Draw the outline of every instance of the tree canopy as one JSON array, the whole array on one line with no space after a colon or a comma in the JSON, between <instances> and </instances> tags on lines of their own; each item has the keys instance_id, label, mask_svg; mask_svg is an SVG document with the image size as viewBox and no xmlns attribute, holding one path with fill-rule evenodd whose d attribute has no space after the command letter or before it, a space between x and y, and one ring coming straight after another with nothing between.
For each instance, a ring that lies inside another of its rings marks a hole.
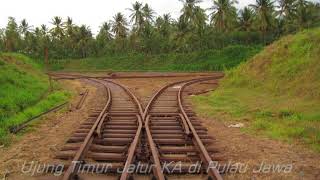
<instances>
[{"instance_id":1,"label":"tree canopy","mask_svg":"<svg viewBox=\"0 0 320 180\"><path fill-rule=\"evenodd\" d=\"M6 28L0 29L0 51L15 52L20 52L34 57L43 58L45 49L49 49L49 56L51 59L74 58L84 58L90 56L101 56L118 53L137 53L156 54L174 52L182 52L199 51L211 49L219 49L229 45L240 44L250 45L251 44L268 44L283 35L311 27L320 26L320 4L303 0L256 0L256 2L241 9L236 8L237 0L212 0L211 8L205 9L200 7L201 0L180 0L182 4L181 14L177 19L173 19L170 14L158 15L149 4L145 4L138 1L134 3L127 10L130 14L128 18L121 12L115 14L113 18L102 23L98 33L95 37L87 25L76 25L70 17L64 18L56 16L51 19L52 28L50 30L45 24L38 27L31 26L25 18L19 23L14 17L9 17Z\"/></svg>"}]
</instances>

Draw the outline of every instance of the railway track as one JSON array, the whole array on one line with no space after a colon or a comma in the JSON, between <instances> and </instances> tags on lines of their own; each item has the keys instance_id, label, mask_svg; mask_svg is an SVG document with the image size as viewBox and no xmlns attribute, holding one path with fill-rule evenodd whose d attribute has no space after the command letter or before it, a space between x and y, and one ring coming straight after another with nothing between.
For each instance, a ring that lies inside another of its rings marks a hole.
<instances>
[{"instance_id":1,"label":"railway track","mask_svg":"<svg viewBox=\"0 0 320 180\"><path fill-rule=\"evenodd\" d=\"M104 173L110 173L117 172L118 169L128 168L124 166L132 164L135 150L139 140L142 128L142 122L140 114L142 113L142 109L136 97L126 88L111 81L102 81L94 80L103 85L106 90L108 100L102 110L98 109L86 122L82 123L80 127L67 142L58 155L57 158L67 160L72 160L72 164L68 164L68 168L65 173L63 179L79 179L79 172L88 171L97 171L102 168L104 168ZM123 173L120 179L126 179L129 173Z\"/></svg>"},{"instance_id":2,"label":"railway track","mask_svg":"<svg viewBox=\"0 0 320 180\"><path fill-rule=\"evenodd\" d=\"M206 170L210 177L214 179L222 179L217 169L213 168L209 168L214 159L213 154L216 150L207 146L213 145L213 138L207 135L207 130L196 117L189 106L183 102L183 91L186 86L199 82L211 80L213 78L201 78L192 80L179 82L165 86L156 93L149 102L145 110L144 117L147 136L152 155L152 159L155 166L153 173L157 179L165 179L163 172L168 174L179 173L185 173L190 174L190 167L195 164L204 165L205 169L201 168L202 170L193 172L195 173L199 173Z\"/></svg>"},{"instance_id":3,"label":"railway track","mask_svg":"<svg viewBox=\"0 0 320 180\"><path fill-rule=\"evenodd\" d=\"M147 174L152 173L154 179L163 180L174 174L208 173L209 179L222 179L217 169L210 167L211 163L219 159L214 156L217 151L214 147L214 139L208 135L207 130L200 122L192 111L188 103L183 100L184 96L187 95L184 90L189 85L214 79L214 77L206 77L202 78L177 82L165 86L158 91L151 99L145 108L143 109L137 97L127 88L119 84L109 80L91 80L104 86L106 92L107 100L106 104L102 107L95 110L88 120L81 124L80 128L75 131L73 135L57 155L56 158L70 162L66 164L63 179L85 179L82 175L83 172L94 172L97 174L120 174L120 180L132 179L137 174ZM197 171L190 172L190 167L197 164Z\"/></svg>"}]
</instances>

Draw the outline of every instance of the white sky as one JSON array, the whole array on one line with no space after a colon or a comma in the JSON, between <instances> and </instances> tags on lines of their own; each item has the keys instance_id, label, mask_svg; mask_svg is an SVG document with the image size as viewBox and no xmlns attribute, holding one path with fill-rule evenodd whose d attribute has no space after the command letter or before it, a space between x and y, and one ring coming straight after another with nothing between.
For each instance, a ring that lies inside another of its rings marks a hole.
<instances>
[{"instance_id":1,"label":"white sky","mask_svg":"<svg viewBox=\"0 0 320 180\"><path fill-rule=\"evenodd\" d=\"M7 20L9 16L15 17L18 23L24 18L26 18L30 25L39 26L42 24L50 25L50 22L53 16L60 16L65 19L68 16L72 17L75 24L85 24L89 26L94 34L96 34L102 22L111 20L114 15L118 12L126 13L128 19L129 12L126 8L131 8L131 4L137 0L2 0L0 7L0 28L4 28L7 24ZM170 13L173 18L178 18L182 4L179 0L139 0L140 2L147 3L156 11L157 15L161 15L165 13ZM238 8L255 2L255 0L239 0ZM212 4L212 0L204 0L200 7L209 8Z\"/></svg>"}]
</instances>

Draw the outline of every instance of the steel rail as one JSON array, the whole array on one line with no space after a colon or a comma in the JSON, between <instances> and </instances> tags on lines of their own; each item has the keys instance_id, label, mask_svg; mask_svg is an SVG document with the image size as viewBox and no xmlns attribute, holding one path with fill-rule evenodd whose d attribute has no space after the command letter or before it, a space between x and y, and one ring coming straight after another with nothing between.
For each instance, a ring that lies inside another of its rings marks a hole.
<instances>
[{"instance_id":1,"label":"steel rail","mask_svg":"<svg viewBox=\"0 0 320 180\"><path fill-rule=\"evenodd\" d=\"M126 91L129 95L135 102L138 107L139 111L139 114L142 118L143 113L143 109L141 105L141 104L136 96L125 86L121 84L115 82L111 80L105 79L103 80L110 83L112 83L119 86Z\"/></svg>"},{"instance_id":2,"label":"steel rail","mask_svg":"<svg viewBox=\"0 0 320 180\"><path fill-rule=\"evenodd\" d=\"M193 79L180 81L171 83L164 86L154 94L148 103L143 114L143 120L145 120L150 109L155 100L159 96L160 96L163 91L168 88L175 85L184 83L197 80L205 80L218 79L222 77L223 76L212 76L208 77L196 78Z\"/></svg>"},{"instance_id":3,"label":"steel rail","mask_svg":"<svg viewBox=\"0 0 320 180\"><path fill-rule=\"evenodd\" d=\"M18 125L10 127L9 129L10 133L16 134L22 130L23 129L27 127L30 122L43 116L49 113L54 112L59 110L69 103L70 102L65 102L61 104L46 111L40 114L28 119L22 123Z\"/></svg>"},{"instance_id":4,"label":"steel rail","mask_svg":"<svg viewBox=\"0 0 320 180\"><path fill-rule=\"evenodd\" d=\"M210 163L213 162L209 154L196 131L183 107L182 100L183 90L188 86L192 84L199 83L197 82L208 81L206 80L200 79L194 81L188 82L182 85L178 93L178 98L179 108L181 112L188 124L192 134L192 140L195 145L199 151L202 162L204 162L207 167L208 173L211 177L216 179L217 180L222 180L222 178L218 170L215 168L210 167Z\"/></svg>"},{"instance_id":5,"label":"steel rail","mask_svg":"<svg viewBox=\"0 0 320 180\"><path fill-rule=\"evenodd\" d=\"M129 176L129 170L130 166L134 160L134 154L137 148L141 134L142 129L143 125L140 115L136 115L138 119L139 126L134 139L130 146L129 151L128 149L128 154L126 162L124 167L123 172L120 178L120 180L127 180Z\"/></svg>"},{"instance_id":6,"label":"steel rail","mask_svg":"<svg viewBox=\"0 0 320 180\"><path fill-rule=\"evenodd\" d=\"M185 134L188 136L190 135L190 131L189 126L184 116L180 113L179 116L180 117L182 121L182 125L184 129Z\"/></svg>"},{"instance_id":7,"label":"steel rail","mask_svg":"<svg viewBox=\"0 0 320 180\"><path fill-rule=\"evenodd\" d=\"M101 137L102 127L104 122L104 118L106 118L112 114L107 113L107 112L111 106L112 102L112 98L111 91L106 85L98 80L94 79L88 79L94 81L103 85L104 85L107 90L108 94L108 101L104 108L98 117L90 131L86 137L84 142L77 153L72 162L73 162L68 168L64 175L63 180L67 180L71 179L75 176L80 164L79 163L83 158L83 157L96 136ZM103 81L114 84L120 87L125 90L132 99L138 108L140 114L135 114L138 120L138 128L135 137L128 150L127 160L126 160L122 175L119 179L124 180L128 179L129 175L129 170L130 166L134 160L135 152L140 139L141 133L143 127L143 123L141 118L143 111L141 104L135 95L126 87L120 84L113 81L104 79Z\"/></svg>"},{"instance_id":8,"label":"steel rail","mask_svg":"<svg viewBox=\"0 0 320 180\"><path fill-rule=\"evenodd\" d=\"M130 175L129 171L130 165L134 162L135 158L135 153L143 130L146 130L147 140L151 153L153 162L156 166L153 169L153 173L157 179L161 180L165 179L163 172L161 170L161 163L159 157L159 152L156 146L151 133L149 125L150 119L151 114L148 114L155 100L168 88L175 85L185 83L184 85L180 87L178 96L181 96L183 89L188 85L197 82L221 78L219 76L213 76L207 77L198 78L176 82L167 85L160 89L151 99L148 103L145 109L143 111L141 104L136 96L126 87L122 85L111 80L105 79L101 80L93 79L88 79L104 85L107 90L108 94L108 101L99 115L93 126L90 130L83 143L73 159L72 164L68 168L63 178L65 180L75 178L76 173L79 168L80 164L93 141L96 136L101 137L102 128L104 123L104 119L115 114L108 113L112 103L112 96L111 91L103 81L114 84L124 89L134 102L134 104L138 107L139 113L133 113L129 116L137 116L138 126L135 136L128 149L127 150L127 156L126 161L124 165L123 172L120 178L121 180L125 180L129 179ZM191 134L195 137L193 140L195 144L199 144L199 140L202 143L200 138L197 135L192 125L190 120L187 115L183 109L183 105L181 107L183 111L179 114L182 125L186 135ZM206 155L200 158L206 160L211 160L210 155L209 158ZM200 147L200 152L204 151ZM203 145L204 150L208 153ZM180 101L181 106L183 101ZM204 161L207 162L212 162L210 161Z\"/></svg>"},{"instance_id":9,"label":"steel rail","mask_svg":"<svg viewBox=\"0 0 320 180\"><path fill-rule=\"evenodd\" d=\"M202 81L200 80L204 81L221 78L220 77L220 76L213 76L209 77L206 77L198 78L187 80L180 81L168 84L164 86L154 94L148 103L143 114L143 120L145 123L145 128L149 145L149 149L150 148L153 161L154 162L156 167L153 168L153 173L156 177L159 180L164 180L165 178L162 171L161 170L161 165L159 157L159 153L154 142L149 126L150 116L148 114L153 104L158 97L168 88L175 85L184 83ZM183 124L186 119L185 117L186 116L182 115L184 118L181 120ZM190 133L190 131L186 129L186 133ZM187 125L190 126L190 124Z\"/></svg>"},{"instance_id":10,"label":"steel rail","mask_svg":"<svg viewBox=\"0 0 320 180\"><path fill-rule=\"evenodd\" d=\"M157 180L165 180L165 176L164 176L162 171L161 169L161 165L159 157L159 153L157 149L154 141L152 137L151 132L149 127L150 115L148 115L145 122L145 126L147 137L147 138L150 148L152 155L152 159L155 166L153 166L153 173Z\"/></svg>"},{"instance_id":11,"label":"steel rail","mask_svg":"<svg viewBox=\"0 0 320 180\"><path fill-rule=\"evenodd\" d=\"M196 76L191 74L187 74L165 75L125 75L118 75L114 76L110 75L106 76L93 76L76 74L58 73L48 73L48 75L53 76L56 80L65 79L87 79L91 78L100 79L125 79L144 78L166 78L185 77L193 77ZM221 72L219 72L215 74L220 77L222 77L225 75ZM198 74L198 76L207 77L211 75L203 74Z\"/></svg>"},{"instance_id":12,"label":"steel rail","mask_svg":"<svg viewBox=\"0 0 320 180\"><path fill-rule=\"evenodd\" d=\"M64 175L62 179L64 180L68 180L73 179L76 175L80 165L81 161L86 153L89 147L92 143L94 138L96 135L96 129L103 118L105 114L110 107L112 99L111 91L105 84L101 83L102 84L103 84L107 91L107 95L108 99L106 104L96 120L94 124L87 135L84 141L81 145L74 158L73 159L72 163L67 170ZM98 82L100 81L95 81Z\"/></svg>"},{"instance_id":13,"label":"steel rail","mask_svg":"<svg viewBox=\"0 0 320 180\"><path fill-rule=\"evenodd\" d=\"M102 127L105 121L100 121L97 127L96 132L97 136L100 138L102 138ZM106 120L104 119L107 118L108 118L109 121L109 114L107 113L105 113L102 119Z\"/></svg>"},{"instance_id":14,"label":"steel rail","mask_svg":"<svg viewBox=\"0 0 320 180\"><path fill-rule=\"evenodd\" d=\"M80 99L76 107L76 109L81 109L88 95L89 91L87 88L86 90Z\"/></svg>"},{"instance_id":15,"label":"steel rail","mask_svg":"<svg viewBox=\"0 0 320 180\"><path fill-rule=\"evenodd\" d=\"M138 121L138 128L133 141L130 146L128 152L127 158L120 180L127 180L129 176L129 169L131 164L133 163L136 150L140 139L143 126L143 123L141 118L143 113L143 110L141 104L136 96L126 87L118 83L116 83L113 81L104 79L104 81L115 84L119 86L125 90L133 100L137 106L139 110L139 114L136 114Z\"/></svg>"}]
</instances>

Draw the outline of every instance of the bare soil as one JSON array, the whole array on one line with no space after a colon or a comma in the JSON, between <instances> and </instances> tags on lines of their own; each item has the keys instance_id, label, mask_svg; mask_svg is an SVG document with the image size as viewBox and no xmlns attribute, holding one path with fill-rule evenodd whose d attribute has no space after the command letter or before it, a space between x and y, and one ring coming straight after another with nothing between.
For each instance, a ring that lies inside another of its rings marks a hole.
<instances>
[{"instance_id":1,"label":"bare soil","mask_svg":"<svg viewBox=\"0 0 320 180\"><path fill-rule=\"evenodd\" d=\"M320 158L319 154L307 149L300 145L295 145L247 134L236 128L228 128L226 124L215 119L207 119L203 118L204 125L209 129L209 134L216 138L216 146L220 151L217 155L223 158L222 164L230 162L232 165L247 164L248 167L245 173L228 173L223 177L226 179L279 179L316 180L320 179ZM62 81L66 87L76 93L71 103L72 105L66 110L51 114L43 118L33 125L33 128L17 138L9 147L0 148L0 179L5 176L9 179L34 179L30 175L21 173L22 164L26 161L34 161L40 163L53 163L55 154L68 138L78 127L80 123L86 119L91 109L104 102L104 100L100 98L103 92L100 86L86 81L76 80L70 81ZM197 74L192 77L182 77L160 78L114 79L129 88L141 101L145 107L147 101L159 88L168 83L186 79L195 78ZM266 166L279 164L285 166L289 164L293 164L293 170L289 173L279 172L281 173L253 173L253 169L259 169L261 163L265 163ZM216 81L211 81L211 83L205 84L198 84L186 89L190 93L194 94L203 92L216 87ZM85 89L89 89L88 97L81 110L75 110L74 108L79 100L79 93L84 92ZM178 178L170 175L170 179L199 179L199 176L186 176ZM131 74L139 75L147 73L128 73ZM127 75L124 72L120 75ZM204 175L201 179L206 179Z\"/></svg>"}]
</instances>

